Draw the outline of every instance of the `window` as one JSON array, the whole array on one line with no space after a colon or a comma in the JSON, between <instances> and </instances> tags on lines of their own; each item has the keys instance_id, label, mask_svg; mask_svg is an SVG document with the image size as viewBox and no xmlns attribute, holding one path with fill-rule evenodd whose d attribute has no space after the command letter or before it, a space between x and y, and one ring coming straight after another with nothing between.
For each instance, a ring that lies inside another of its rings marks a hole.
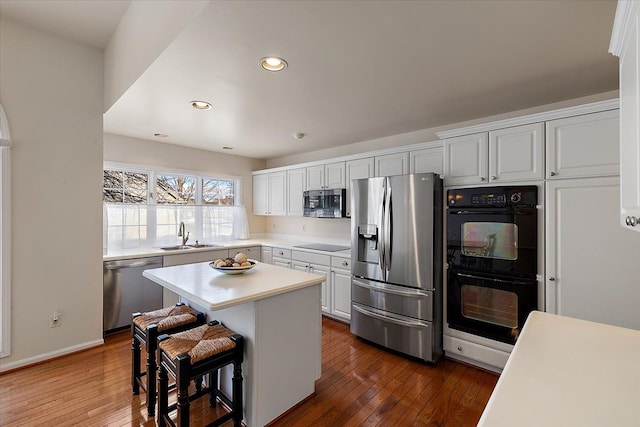
<instances>
[{"instance_id":1,"label":"window","mask_svg":"<svg viewBox=\"0 0 640 427\"><path fill-rule=\"evenodd\" d=\"M197 240L203 243L226 239L248 238L248 226L244 207L238 206L240 182L238 178L199 176L195 174L135 169L119 166L104 167L103 196L105 207L104 222L105 250L149 246L168 245L178 243L177 233L180 223L184 222L192 242Z\"/></svg>"}]
</instances>

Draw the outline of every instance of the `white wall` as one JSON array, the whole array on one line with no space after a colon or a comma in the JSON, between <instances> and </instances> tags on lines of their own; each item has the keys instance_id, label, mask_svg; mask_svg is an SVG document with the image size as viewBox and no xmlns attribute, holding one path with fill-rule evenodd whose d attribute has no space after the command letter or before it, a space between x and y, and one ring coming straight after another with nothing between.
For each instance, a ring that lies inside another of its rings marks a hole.
<instances>
[{"instance_id":1,"label":"white wall","mask_svg":"<svg viewBox=\"0 0 640 427\"><path fill-rule=\"evenodd\" d=\"M102 342L102 246L101 217L103 69L102 52L42 33L3 19L0 24L0 100L7 115L12 134L12 280L12 355L0 360L0 370L9 369ZM61 326L52 329L48 323L54 308L61 311Z\"/></svg>"},{"instance_id":2,"label":"white wall","mask_svg":"<svg viewBox=\"0 0 640 427\"><path fill-rule=\"evenodd\" d=\"M242 202L247 210L251 233L265 233L266 217L252 215L253 210L252 201L252 171L266 168L266 162L262 160L252 159L204 150L191 148L143 139L104 133L104 160L109 161L162 168L183 170L240 176L242 180L241 184Z\"/></svg>"}]
</instances>

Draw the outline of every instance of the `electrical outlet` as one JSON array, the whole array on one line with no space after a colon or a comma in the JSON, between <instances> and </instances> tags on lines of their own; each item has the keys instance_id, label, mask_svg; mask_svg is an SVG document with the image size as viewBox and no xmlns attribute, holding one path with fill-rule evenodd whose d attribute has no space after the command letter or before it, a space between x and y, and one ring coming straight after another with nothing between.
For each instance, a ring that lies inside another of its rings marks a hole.
<instances>
[{"instance_id":1,"label":"electrical outlet","mask_svg":"<svg viewBox=\"0 0 640 427\"><path fill-rule=\"evenodd\" d=\"M306 225L303 224L302 227L302 231L306 231Z\"/></svg>"},{"instance_id":2,"label":"electrical outlet","mask_svg":"<svg viewBox=\"0 0 640 427\"><path fill-rule=\"evenodd\" d=\"M274 224L272 224L272 229L275 230L276 229L276 225Z\"/></svg>"},{"instance_id":3,"label":"electrical outlet","mask_svg":"<svg viewBox=\"0 0 640 427\"><path fill-rule=\"evenodd\" d=\"M58 310L54 310L50 317L50 327L59 327L61 323L61 315L59 311Z\"/></svg>"}]
</instances>

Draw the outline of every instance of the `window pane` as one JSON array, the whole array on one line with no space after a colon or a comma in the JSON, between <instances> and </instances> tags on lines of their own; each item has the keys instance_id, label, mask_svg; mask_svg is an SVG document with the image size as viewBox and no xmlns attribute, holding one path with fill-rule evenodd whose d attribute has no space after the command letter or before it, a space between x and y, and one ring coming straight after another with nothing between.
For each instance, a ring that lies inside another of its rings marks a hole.
<instances>
[{"instance_id":1,"label":"window pane","mask_svg":"<svg viewBox=\"0 0 640 427\"><path fill-rule=\"evenodd\" d=\"M145 204L147 203L148 185L148 175L143 173L125 172L124 175L124 199L125 203L132 203Z\"/></svg>"},{"instance_id":2,"label":"window pane","mask_svg":"<svg viewBox=\"0 0 640 427\"><path fill-rule=\"evenodd\" d=\"M220 193L221 195L220 200L220 204L227 205L234 205L234 181L220 181L220 186L221 190Z\"/></svg>"},{"instance_id":3,"label":"window pane","mask_svg":"<svg viewBox=\"0 0 640 427\"><path fill-rule=\"evenodd\" d=\"M156 183L157 204L187 204L192 205L196 203L195 197L196 185L195 178L191 177L166 175L158 175Z\"/></svg>"},{"instance_id":4,"label":"window pane","mask_svg":"<svg viewBox=\"0 0 640 427\"><path fill-rule=\"evenodd\" d=\"M234 205L234 182L232 181L212 179L203 179L203 204L226 205Z\"/></svg>"},{"instance_id":5,"label":"window pane","mask_svg":"<svg viewBox=\"0 0 640 427\"><path fill-rule=\"evenodd\" d=\"M123 174L121 171L105 170L103 172L103 188L123 188Z\"/></svg>"},{"instance_id":6,"label":"window pane","mask_svg":"<svg viewBox=\"0 0 640 427\"><path fill-rule=\"evenodd\" d=\"M123 201L123 194L122 190L116 189L103 189L103 201L104 201L108 203L122 203Z\"/></svg>"}]
</instances>

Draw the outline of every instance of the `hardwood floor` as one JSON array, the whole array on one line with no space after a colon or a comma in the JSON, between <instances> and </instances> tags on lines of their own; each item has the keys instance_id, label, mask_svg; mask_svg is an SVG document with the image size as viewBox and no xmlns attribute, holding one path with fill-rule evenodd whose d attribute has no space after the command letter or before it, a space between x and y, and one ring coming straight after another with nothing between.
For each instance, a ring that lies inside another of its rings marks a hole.
<instances>
[{"instance_id":1,"label":"hardwood floor","mask_svg":"<svg viewBox=\"0 0 640 427\"><path fill-rule=\"evenodd\" d=\"M347 325L325 318L323 324L322 375L316 385L316 394L273 423L269 427L339 426L475 426L499 376L446 359L439 362L435 367L379 349L351 335ZM68 425L105 426L155 425L155 418L147 419L143 392L138 396L131 395L130 376L130 334L126 332L107 337L103 346L20 370L0 375L0 426L64 426ZM205 398L192 403L192 425L201 425L215 417L215 409L209 408Z\"/></svg>"}]
</instances>

